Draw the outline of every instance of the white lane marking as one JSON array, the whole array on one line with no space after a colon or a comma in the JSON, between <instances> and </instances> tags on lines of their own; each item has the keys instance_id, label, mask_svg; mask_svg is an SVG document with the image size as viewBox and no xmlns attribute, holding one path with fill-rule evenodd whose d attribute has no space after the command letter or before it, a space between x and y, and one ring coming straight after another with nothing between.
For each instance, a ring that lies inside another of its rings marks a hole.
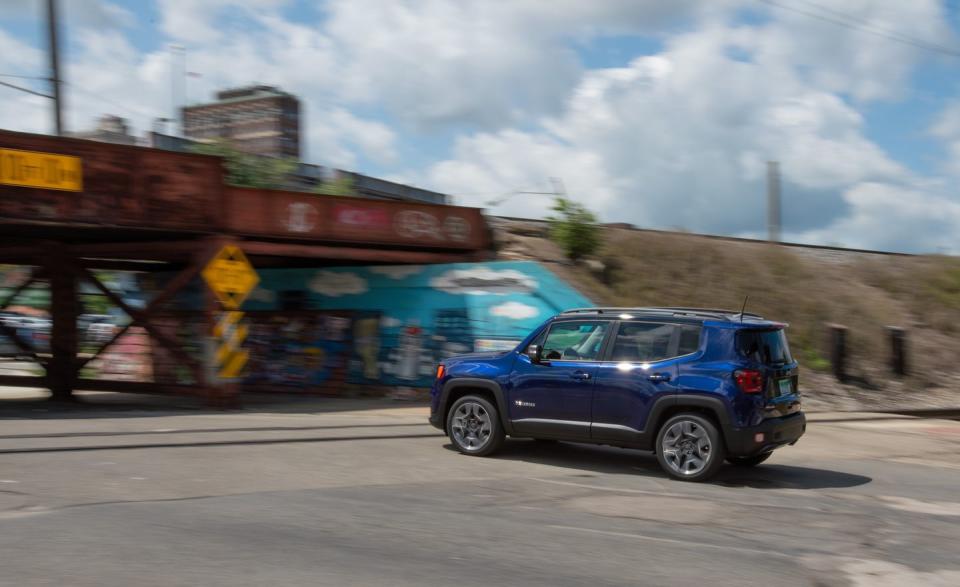
<instances>
[{"instance_id":1,"label":"white lane marking","mask_svg":"<svg viewBox=\"0 0 960 587\"><path fill-rule=\"evenodd\" d=\"M16 484L20 482L16 480L4 479L0 479L0 483L11 484Z\"/></svg>"},{"instance_id":2,"label":"white lane marking","mask_svg":"<svg viewBox=\"0 0 960 587\"><path fill-rule=\"evenodd\" d=\"M654 491L624 488L619 488L602 486L580 483L539 478L530 478L530 480L551 484L570 486L588 489L621 493L626 493L655 496L658 497L672 497L682 499L704 499L703 495L689 495L671 494L665 491L660 492ZM778 504L759 504L755 502L748 502L723 499L723 503L728 504L745 506L753 508L758 507L768 507L785 510L810 511L818 512L823 511L821 508L810 506L789 506ZM776 490L782 492L795 492L792 489L785 488Z\"/></svg>"},{"instance_id":3,"label":"white lane marking","mask_svg":"<svg viewBox=\"0 0 960 587\"><path fill-rule=\"evenodd\" d=\"M710 548L718 550L740 552L763 556L779 556L793 559L797 553L791 554L773 550L764 550L742 547L722 545L693 541L649 536L630 533L560 525L551 525L547 527L558 529L574 531L625 538L669 544L680 545L693 548Z\"/></svg>"},{"instance_id":4,"label":"white lane marking","mask_svg":"<svg viewBox=\"0 0 960 587\"><path fill-rule=\"evenodd\" d=\"M916 513L944 516L960 516L960 503L954 502L923 501L905 497L897 496L879 496L886 506L895 509Z\"/></svg>"},{"instance_id":5,"label":"white lane marking","mask_svg":"<svg viewBox=\"0 0 960 587\"><path fill-rule=\"evenodd\" d=\"M540 478L531 478L531 480L544 483L568 486L605 491L648 495L663 496L664 493L655 491L634 489L609 487L589 484L541 478Z\"/></svg>"},{"instance_id":6,"label":"white lane marking","mask_svg":"<svg viewBox=\"0 0 960 587\"><path fill-rule=\"evenodd\" d=\"M140 477L136 476L134 477L130 477L131 480L145 480L148 478L144 477Z\"/></svg>"},{"instance_id":7,"label":"white lane marking","mask_svg":"<svg viewBox=\"0 0 960 587\"><path fill-rule=\"evenodd\" d=\"M960 584L960 571L950 570L938 570L931 572L922 572L903 565L887 561L871 560L857 560L844 565L841 570L847 574L854 587L899 587L903 585L925 585L933 587L953 587Z\"/></svg>"}]
</instances>

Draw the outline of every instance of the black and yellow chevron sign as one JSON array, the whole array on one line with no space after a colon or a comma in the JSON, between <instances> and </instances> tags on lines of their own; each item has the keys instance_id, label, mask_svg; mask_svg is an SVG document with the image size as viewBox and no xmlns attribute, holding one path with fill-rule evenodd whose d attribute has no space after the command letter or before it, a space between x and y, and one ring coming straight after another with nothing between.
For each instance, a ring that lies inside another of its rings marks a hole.
<instances>
[{"instance_id":1,"label":"black and yellow chevron sign","mask_svg":"<svg viewBox=\"0 0 960 587\"><path fill-rule=\"evenodd\" d=\"M241 347L248 334L248 326L241 321L245 313L238 311L226 311L221 313L213 329L214 338L217 342L216 361L218 377L222 379L233 379L238 378L249 358L249 353Z\"/></svg>"}]
</instances>

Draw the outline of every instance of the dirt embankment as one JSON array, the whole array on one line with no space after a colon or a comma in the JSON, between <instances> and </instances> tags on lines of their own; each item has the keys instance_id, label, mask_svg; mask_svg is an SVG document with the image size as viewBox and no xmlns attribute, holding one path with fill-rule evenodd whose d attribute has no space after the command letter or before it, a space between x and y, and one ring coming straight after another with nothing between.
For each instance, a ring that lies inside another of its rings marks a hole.
<instances>
[{"instance_id":1,"label":"dirt embankment","mask_svg":"<svg viewBox=\"0 0 960 587\"><path fill-rule=\"evenodd\" d=\"M771 245L760 242L728 240L686 234L604 228L604 248L594 259L574 264L565 261L559 248L548 239L545 223L494 219L494 233L500 259L533 259L544 263L598 304L617 306L677 306L739 308L749 294L748 310L790 323L790 341L802 368L802 385L810 409L904 409L926 407L960 407L960 259L954 257L889 255ZM844 324L848 329L848 371L855 383L841 386L830 374L828 324ZM889 325L907 329L908 376L896 379L890 372Z\"/></svg>"}]
</instances>

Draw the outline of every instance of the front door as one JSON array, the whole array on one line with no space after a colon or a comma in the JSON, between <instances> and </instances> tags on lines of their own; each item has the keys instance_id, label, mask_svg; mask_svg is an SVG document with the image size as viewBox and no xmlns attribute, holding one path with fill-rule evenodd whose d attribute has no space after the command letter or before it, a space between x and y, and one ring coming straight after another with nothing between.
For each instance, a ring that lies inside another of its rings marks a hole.
<instances>
[{"instance_id":1,"label":"front door","mask_svg":"<svg viewBox=\"0 0 960 587\"><path fill-rule=\"evenodd\" d=\"M609 321L560 321L552 324L545 337L538 338L541 348L539 362L535 362L524 353L519 356L513 372L509 407L515 434L547 438L589 439L593 389L599 366L600 355L609 329Z\"/></svg>"}]
</instances>

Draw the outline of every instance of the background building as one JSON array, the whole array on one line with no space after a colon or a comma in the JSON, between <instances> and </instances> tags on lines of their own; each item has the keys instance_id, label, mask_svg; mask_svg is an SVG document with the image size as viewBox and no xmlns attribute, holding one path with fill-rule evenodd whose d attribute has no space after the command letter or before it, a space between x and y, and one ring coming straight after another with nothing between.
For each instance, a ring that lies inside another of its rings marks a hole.
<instances>
[{"instance_id":1,"label":"background building","mask_svg":"<svg viewBox=\"0 0 960 587\"><path fill-rule=\"evenodd\" d=\"M134 145L138 144L137 138L131 134L129 125L127 120L121 117L110 114L104 114L98 119L96 128L92 130L73 133L70 135L77 138L117 144Z\"/></svg>"},{"instance_id":2,"label":"background building","mask_svg":"<svg viewBox=\"0 0 960 587\"><path fill-rule=\"evenodd\" d=\"M300 158L300 103L296 97L275 87L266 85L253 85L218 92L216 102L185 107L182 111L183 132L186 137L201 142L211 142L217 140L227 140L240 151L264 156Z\"/></svg>"}]
</instances>

